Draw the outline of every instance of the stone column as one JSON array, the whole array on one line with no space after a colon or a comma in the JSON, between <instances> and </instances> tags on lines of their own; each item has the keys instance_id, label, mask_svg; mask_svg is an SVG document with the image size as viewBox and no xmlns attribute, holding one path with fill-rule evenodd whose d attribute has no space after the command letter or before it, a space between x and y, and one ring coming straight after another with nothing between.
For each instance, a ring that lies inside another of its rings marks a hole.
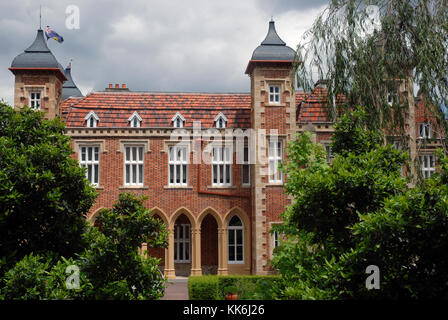
<instances>
[{"instance_id":1,"label":"stone column","mask_svg":"<svg viewBox=\"0 0 448 320\"><path fill-rule=\"evenodd\" d=\"M227 229L225 228L218 228L218 275L227 275L228 273L227 242L227 235L226 237Z\"/></svg>"},{"instance_id":2,"label":"stone column","mask_svg":"<svg viewBox=\"0 0 448 320\"><path fill-rule=\"evenodd\" d=\"M198 276L202 275L201 260L201 230L202 229L198 228L192 230L192 260L191 275L194 276Z\"/></svg>"},{"instance_id":3,"label":"stone column","mask_svg":"<svg viewBox=\"0 0 448 320\"><path fill-rule=\"evenodd\" d=\"M176 277L175 273L174 256L174 228L171 228L167 231L169 231L168 242L168 247L165 262L165 268L164 273L166 278L171 279L177 278Z\"/></svg>"}]
</instances>

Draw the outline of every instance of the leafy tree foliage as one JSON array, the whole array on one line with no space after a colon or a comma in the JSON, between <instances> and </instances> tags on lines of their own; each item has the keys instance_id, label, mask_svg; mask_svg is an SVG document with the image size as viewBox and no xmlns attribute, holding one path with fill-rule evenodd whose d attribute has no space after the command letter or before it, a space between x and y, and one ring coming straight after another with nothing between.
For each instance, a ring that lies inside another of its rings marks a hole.
<instances>
[{"instance_id":1,"label":"leafy tree foliage","mask_svg":"<svg viewBox=\"0 0 448 320\"><path fill-rule=\"evenodd\" d=\"M26 108L19 112L0 102L0 255L3 261L3 270L9 268L26 255L31 253L38 254L49 252L67 257L83 250L86 245L81 235L85 230L85 215L93 203L96 193L86 180L84 172L71 156L70 138L64 134L64 124L58 119L47 121L42 118L42 114Z\"/></svg>"},{"instance_id":2,"label":"leafy tree foliage","mask_svg":"<svg viewBox=\"0 0 448 320\"><path fill-rule=\"evenodd\" d=\"M288 146L288 159L283 168L288 176L286 187L288 193L294 196L294 201L283 214L284 224L276 229L286 235L286 239L275 251L273 266L279 269L286 281L279 297L296 299L372 298L415 298L448 296L448 277L445 272L448 261L446 251L448 243L448 212L446 205L448 190L445 184L448 165L446 159L442 157L442 174L409 190L408 179L401 176L400 169L406 161L407 155L389 145L374 143L378 138L374 131L365 130L359 118L364 116L360 110L343 116L332 139L333 146L338 146L333 162L327 164L322 146L313 144L308 133L302 134ZM370 265L377 265L380 269L380 290L367 290L365 286L366 268ZM363 136L372 143L361 144Z\"/></svg>"},{"instance_id":3,"label":"leafy tree foliage","mask_svg":"<svg viewBox=\"0 0 448 320\"><path fill-rule=\"evenodd\" d=\"M95 227L89 227L87 232L83 236L89 245L82 253L78 253L74 258L66 259L62 257L57 259L51 255L27 255L5 274L0 293L0 299L116 299L123 300L146 299L158 299L163 295L165 281L158 268L159 259L141 255L139 251L140 245L144 242L153 247L167 247L167 236L164 225L158 220L151 217L148 211L142 204L142 200L131 194L121 194L118 201L111 210L103 210L100 215L102 233ZM76 266L79 271L79 289L67 289L66 282L68 275L65 270L69 266Z\"/></svg>"},{"instance_id":4,"label":"leafy tree foliage","mask_svg":"<svg viewBox=\"0 0 448 320\"><path fill-rule=\"evenodd\" d=\"M164 288L164 279L158 268L160 260L152 257L142 256L139 251L142 243L147 243L149 247L167 247L167 233L164 225L161 221L150 216L149 212L142 204L142 199L130 194L119 194L119 199L111 210L104 209L98 217L101 228L101 233L97 228L93 228L90 232L86 234L86 238L91 244L79 258L82 265L82 271L86 273L89 280L96 290L93 298L100 299L156 299L163 296Z\"/></svg>"},{"instance_id":5,"label":"leafy tree foliage","mask_svg":"<svg viewBox=\"0 0 448 320\"><path fill-rule=\"evenodd\" d=\"M317 18L312 27L304 36L297 50L297 85L307 91L311 91L316 80L327 79L328 106L341 105L347 108L362 106L366 111L365 124L369 127L380 131L385 128L402 136L402 145L410 150L411 172L415 175L417 165L415 144L416 140L414 88L419 86L431 114L436 118L444 136L448 127L445 114L448 103L448 23L448 1L442 0L331 0L326 10ZM328 108L329 113L337 118L337 108Z\"/></svg>"}]
</instances>

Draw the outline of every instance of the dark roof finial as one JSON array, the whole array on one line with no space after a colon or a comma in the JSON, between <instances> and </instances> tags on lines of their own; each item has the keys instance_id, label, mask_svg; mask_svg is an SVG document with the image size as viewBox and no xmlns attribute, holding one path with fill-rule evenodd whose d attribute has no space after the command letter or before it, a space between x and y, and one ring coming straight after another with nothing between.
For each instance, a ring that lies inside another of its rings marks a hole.
<instances>
[{"instance_id":1,"label":"dark roof finial","mask_svg":"<svg viewBox=\"0 0 448 320\"><path fill-rule=\"evenodd\" d=\"M286 46L286 44L278 35L275 28L275 22L271 19L270 23L269 21L269 26L268 33L265 38L261 45L267 45Z\"/></svg>"}]
</instances>

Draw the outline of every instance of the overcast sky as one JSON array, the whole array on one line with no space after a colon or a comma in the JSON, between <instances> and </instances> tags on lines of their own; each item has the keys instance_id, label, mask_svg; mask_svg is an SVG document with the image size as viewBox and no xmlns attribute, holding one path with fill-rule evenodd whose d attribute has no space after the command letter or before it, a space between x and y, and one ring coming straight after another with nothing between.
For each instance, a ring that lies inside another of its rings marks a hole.
<instances>
[{"instance_id":1,"label":"overcast sky","mask_svg":"<svg viewBox=\"0 0 448 320\"><path fill-rule=\"evenodd\" d=\"M102 90L110 83L126 83L131 90L181 92L249 92L249 78L244 72L253 51L266 36L269 19L273 16L278 34L291 47L295 49L301 37L328 2L324 0L194 0L171 0L167 1L141 0L114 1L98 0L93 1L59 0L17 0L0 2L0 97L12 104L14 77L8 69L14 57L22 52L34 41L39 24L39 4L42 4L42 27L49 25L65 39L62 44L50 39L48 43L50 49L64 68L72 57L72 76L84 95L91 91ZM80 9L80 29L66 29L66 7L74 4Z\"/></svg>"}]
</instances>

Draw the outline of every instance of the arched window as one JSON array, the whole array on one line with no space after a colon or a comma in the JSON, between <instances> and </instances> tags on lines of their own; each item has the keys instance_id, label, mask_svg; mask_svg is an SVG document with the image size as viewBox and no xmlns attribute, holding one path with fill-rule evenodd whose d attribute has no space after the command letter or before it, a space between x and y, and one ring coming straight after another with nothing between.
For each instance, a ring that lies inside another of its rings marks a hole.
<instances>
[{"instance_id":1,"label":"arched window","mask_svg":"<svg viewBox=\"0 0 448 320\"><path fill-rule=\"evenodd\" d=\"M176 114L171 120L173 124L173 127L177 128L181 128L184 127L185 122L185 118L178 112Z\"/></svg>"},{"instance_id":2,"label":"arched window","mask_svg":"<svg viewBox=\"0 0 448 320\"><path fill-rule=\"evenodd\" d=\"M129 123L130 121L130 126L134 128L138 128L141 127L142 118L140 116L137 112L134 112L132 116L128 118Z\"/></svg>"},{"instance_id":3,"label":"arched window","mask_svg":"<svg viewBox=\"0 0 448 320\"><path fill-rule=\"evenodd\" d=\"M98 121L99 121L99 117L92 111L90 111L85 117L87 127L97 127Z\"/></svg>"},{"instance_id":4,"label":"arched window","mask_svg":"<svg viewBox=\"0 0 448 320\"><path fill-rule=\"evenodd\" d=\"M214 120L217 128L220 129L222 129L226 127L226 124L228 120L221 111L215 118Z\"/></svg>"},{"instance_id":5,"label":"arched window","mask_svg":"<svg viewBox=\"0 0 448 320\"><path fill-rule=\"evenodd\" d=\"M244 263L244 227L242 222L239 217L236 215L230 219L228 227L228 263L233 264Z\"/></svg>"}]
</instances>

